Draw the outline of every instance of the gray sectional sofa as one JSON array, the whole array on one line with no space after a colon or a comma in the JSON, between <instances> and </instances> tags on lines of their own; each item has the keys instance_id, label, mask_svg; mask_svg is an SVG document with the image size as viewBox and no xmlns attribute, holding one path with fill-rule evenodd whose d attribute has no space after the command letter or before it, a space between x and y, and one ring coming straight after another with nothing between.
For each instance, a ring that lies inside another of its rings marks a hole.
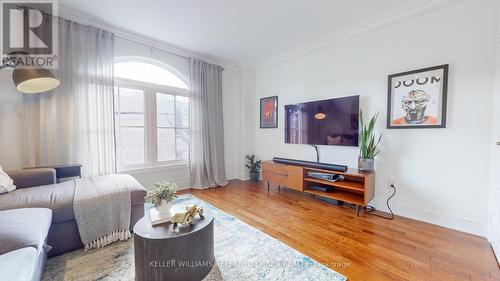
<instances>
[{"instance_id":1,"label":"gray sectional sofa","mask_svg":"<svg viewBox=\"0 0 500 281\"><path fill-rule=\"evenodd\" d=\"M22 281L40 280L43 272L47 256L47 252L51 249L46 245L47 237L51 223L52 217L52 210L44 208L26 208L0 211L0 280L17 280Z\"/></svg>"},{"instance_id":2,"label":"gray sectional sofa","mask_svg":"<svg viewBox=\"0 0 500 281\"><path fill-rule=\"evenodd\" d=\"M8 172L17 187L15 191L0 195L0 275L5 276L4 273L8 273L7 269L12 269L17 267L2 262L7 260L11 263L17 260L22 263L31 262L34 266L23 265L25 269L33 268L32 279L24 280L40 280L47 255L52 256L83 247L79 234L73 210L74 181L56 183L55 170L50 168L41 168L39 169L31 169ZM146 191L138 182L131 190L131 210L130 227L132 231L134 224L144 215L144 198Z\"/></svg>"}]
</instances>

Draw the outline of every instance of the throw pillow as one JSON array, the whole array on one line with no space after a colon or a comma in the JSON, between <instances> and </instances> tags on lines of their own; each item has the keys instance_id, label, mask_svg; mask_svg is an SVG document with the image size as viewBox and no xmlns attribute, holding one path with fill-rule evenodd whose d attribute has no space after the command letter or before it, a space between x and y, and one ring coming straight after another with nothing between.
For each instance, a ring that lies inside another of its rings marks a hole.
<instances>
[{"instance_id":1,"label":"throw pillow","mask_svg":"<svg viewBox=\"0 0 500 281\"><path fill-rule=\"evenodd\" d=\"M340 136L335 137L327 136L327 144L330 145L338 145L342 144L342 136L338 135Z\"/></svg>"},{"instance_id":2,"label":"throw pillow","mask_svg":"<svg viewBox=\"0 0 500 281\"><path fill-rule=\"evenodd\" d=\"M10 192L16 189L16 187L13 182L12 177L11 179L5 171L4 172L1 166L0 167L0 194Z\"/></svg>"}]
</instances>

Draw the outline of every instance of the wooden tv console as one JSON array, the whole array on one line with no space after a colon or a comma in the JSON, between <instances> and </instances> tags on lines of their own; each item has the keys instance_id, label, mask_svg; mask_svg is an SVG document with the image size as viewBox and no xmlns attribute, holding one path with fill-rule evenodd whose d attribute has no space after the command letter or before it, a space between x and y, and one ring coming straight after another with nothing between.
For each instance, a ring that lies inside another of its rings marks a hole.
<instances>
[{"instance_id":1,"label":"wooden tv console","mask_svg":"<svg viewBox=\"0 0 500 281\"><path fill-rule=\"evenodd\" d=\"M263 181L267 183L269 193L269 185L272 184L285 187L299 191L308 193L353 204L356 206L356 215L359 216L359 206L366 206L374 197L374 172L361 172L357 170L351 169L345 172L341 172L330 170L319 169L296 165L291 165L278 163L271 161L264 161L262 165ZM308 177L308 172L318 172L343 175L345 180L333 182L316 178ZM334 187L331 191L325 192L308 189L312 186L325 186Z\"/></svg>"}]
</instances>

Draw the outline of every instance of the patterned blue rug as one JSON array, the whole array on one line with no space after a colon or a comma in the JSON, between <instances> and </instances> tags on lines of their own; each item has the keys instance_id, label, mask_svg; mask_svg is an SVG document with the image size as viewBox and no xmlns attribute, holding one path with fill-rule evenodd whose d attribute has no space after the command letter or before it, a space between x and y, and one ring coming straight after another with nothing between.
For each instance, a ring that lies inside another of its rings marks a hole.
<instances>
[{"instance_id":1,"label":"patterned blue rug","mask_svg":"<svg viewBox=\"0 0 500 281\"><path fill-rule=\"evenodd\" d=\"M346 277L324 266L281 242L190 194L184 194L177 199L175 208L183 208L183 206L196 204L210 210L214 216L214 245L216 264L210 273L204 280L209 281L232 280L279 280L288 281L292 280L301 281L307 280L324 281L346 281ZM132 239L108 246L102 249L92 250L85 253L81 250L58 256L48 260L44 280L134 280L133 245ZM146 206L147 210L151 206Z\"/></svg>"},{"instance_id":2,"label":"patterned blue rug","mask_svg":"<svg viewBox=\"0 0 500 281\"><path fill-rule=\"evenodd\" d=\"M192 195L188 194L178 198L176 204L187 205L197 204L209 209L214 215L215 255L223 280L317 280L343 281L347 279L340 274L322 265L292 248L264 233Z\"/></svg>"}]
</instances>

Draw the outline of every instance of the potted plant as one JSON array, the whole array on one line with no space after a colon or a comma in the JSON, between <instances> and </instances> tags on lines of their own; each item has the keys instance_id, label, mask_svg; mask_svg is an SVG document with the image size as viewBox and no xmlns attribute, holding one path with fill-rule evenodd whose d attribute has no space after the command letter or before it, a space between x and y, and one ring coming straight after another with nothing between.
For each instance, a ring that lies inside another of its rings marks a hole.
<instances>
[{"instance_id":1,"label":"potted plant","mask_svg":"<svg viewBox=\"0 0 500 281\"><path fill-rule=\"evenodd\" d=\"M255 160L255 155L247 155L246 158L247 162L245 165L249 170L250 180L256 182L260 181L259 180L260 170L262 162L261 160Z\"/></svg>"},{"instance_id":2,"label":"potted plant","mask_svg":"<svg viewBox=\"0 0 500 281\"><path fill-rule=\"evenodd\" d=\"M368 124L365 124L362 110L360 110L360 124L361 130L359 138L360 152L358 162L358 166L359 170L364 171L374 171L374 159L376 155L380 152L377 147L381 140L381 134L376 142L375 139L374 127L378 117L378 113L374 115L371 119Z\"/></svg>"},{"instance_id":3,"label":"potted plant","mask_svg":"<svg viewBox=\"0 0 500 281\"><path fill-rule=\"evenodd\" d=\"M154 184L154 188L148 191L144 201L152 203L154 207L158 213L169 213L172 206L172 202L177 198L177 188L176 184L171 183L167 182L159 183Z\"/></svg>"}]
</instances>

